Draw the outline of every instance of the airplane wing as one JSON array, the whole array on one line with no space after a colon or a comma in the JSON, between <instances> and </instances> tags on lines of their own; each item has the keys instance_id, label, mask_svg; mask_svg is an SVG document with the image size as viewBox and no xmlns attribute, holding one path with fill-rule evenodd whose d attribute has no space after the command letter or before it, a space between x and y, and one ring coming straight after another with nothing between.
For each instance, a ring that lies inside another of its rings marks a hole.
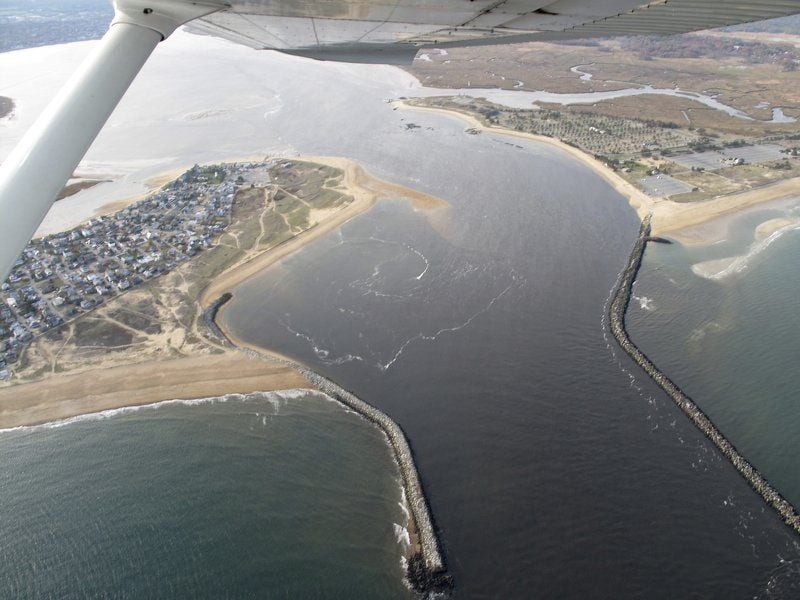
<instances>
[{"instance_id":1,"label":"airplane wing","mask_svg":"<svg viewBox=\"0 0 800 600\"><path fill-rule=\"evenodd\" d=\"M800 0L659 0L651 2L640 0L237 0L231 0L228 8L208 15L192 23L192 28L256 48L277 50L315 58L364 62L410 62L419 47L481 45L642 34L668 35L778 17L800 12Z\"/></svg>"},{"instance_id":2,"label":"airplane wing","mask_svg":"<svg viewBox=\"0 0 800 600\"><path fill-rule=\"evenodd\" d=\"M256 48L271 49L320 59L388 63L410 62L420 47L431 46L443 47L638 34L672 34L800 13L799 0L557 0L112 0L116 14L107 34L0 166L0 282L6 279L17 257L40 224L57 195L153 49L179 26L191 22L196 29Z\"/></svg>"}]
</instances>

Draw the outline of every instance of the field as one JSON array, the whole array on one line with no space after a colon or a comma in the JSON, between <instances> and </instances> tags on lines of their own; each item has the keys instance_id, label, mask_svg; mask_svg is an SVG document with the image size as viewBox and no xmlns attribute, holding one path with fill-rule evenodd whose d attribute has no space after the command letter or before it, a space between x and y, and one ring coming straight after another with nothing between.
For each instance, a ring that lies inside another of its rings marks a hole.
<instances>
[{"instance_id":1,"label":"field","mask_svg":"<svg viewBox=\"0 0 800 600\"><path fill-rule=\"evenodd\" d=\"M222 272L272 248L308 228L331 211L349 204L354 198L342 191L343 172L339 169L307 162L292 161L274 163L264 175L260 184L252 183L241 186L234 199L231 224L213 246L171 272L117 297L77 319L50 331L35 340L25 350L16 369L15 382L31 381L50 373L78 370L88 365L111 366L147 360L223 352L223 345L207 331L199 301L202 291Z\"/></svg>"},{"instance_id":2,"label":"field","mask_svg":"<svg viewBox=\"0 0 800 600\"><path fill-rule=\"evenodd\" d=\"M417 60L407 69L425 85L432 87L494 87L564 93L616 90L647 85L704 93L751 116L753 121L736 118L687 98L660 96L626 97L585 106L570 106L566 111L618 117L670 122L676 125L704 129L721 136L759 136L800 132L797 123L779 124L767 123L774 107L780 107L786 115L800 118L800 74L793 67L800 58L800 50L792 44L774 43L774 36L764 35L756 41L697 34L648 41L654 38L625 38L597 41L593 40L568 44L532 43L511 46L453 49L427 53L430 60ZM587 72L591 77L580 77Z\"/></svg>"},{"instance_id":3,"label":"field","mask_svg":"<svg viewBox=\"0 0 800 600\"><path fill-rule=\"evenodd\" d=\"M459 111L479 118L485 124L559 139L592 155L651 196L683 201L696 201L760 187L782 179L800 176L800 46L775 39L774 35L749 33L742 40L731 33L724 35L695 34L665 38L626 38L558 44L536 43L475 49L471 48L429 52L408 69L426 85L440 87L495 87L563 93L603 91L649 86L682 90L688 93L679 97L647 94L578 105L540 103L530 109L508 108L483 99L457 95L411 99L409 104ZM744 113L744 117L731 115L692 99L691 93L701 93ZM773 109L780 109L784 117L773 122Z\"/></svg>"}]
</instances>

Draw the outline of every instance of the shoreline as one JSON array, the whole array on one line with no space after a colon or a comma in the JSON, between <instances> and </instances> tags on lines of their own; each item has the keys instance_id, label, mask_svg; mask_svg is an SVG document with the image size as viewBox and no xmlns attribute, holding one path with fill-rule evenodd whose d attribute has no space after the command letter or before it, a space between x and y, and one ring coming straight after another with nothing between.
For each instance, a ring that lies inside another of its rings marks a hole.
<instances>
[{"instance_id":1,"label":"shoreline","mask_svg":"<svg viewBox=\"0 0 800 600\"><path fill-rule=\"evenodd\" d=\"M272 248L247 256L218 275L200 294L199 302L202 309L206 310L210 304L224 293L292 254L322 236L342 226L352 219L370 210L381 195L392 195L406 198L418 209L427 211L447 208L450 204L443 199L374 177L356 162L351 159L340 157L301 156L299 157L286 157L286 161L294 161L315 163L341 169L343 173L343 192L353 196L354 200L342 208L329 215L321 222L315 224Z\"/></svg>"},{"instance_id":2,"label":"shoreline","mask_svg":"<svg viewBox=\"0 0 800 600\"><path fill-rule=\"evenodd\" d=\"M652 213L652 235L668 234L683 243L689 239L681 235L684 230L708 224L743 210L763 204L796 196L800 197L800 178L786 179L754 189L694 203L679 203L663 198L649 196L587 153L556 138L487 125L472 114L452 109L416 106L401 100L392 103L400 109L433 113L444 113L461 119L477 131L531 140L551 145L563 150L590 168L627 199L641 220Z\"/></svg>"},{"instance_id":3,"label":"shoreline","mask_svg":"<svg viewBox=\"0 0 800 600\"><path fill-rule=\"evenodd\" d=\"M653 231L657 234L668 234L684 244L710 244L722 238L719 234L700 232L704 229L712 230L726 219L736 215L766 205L796 198L800 203L800 177L784 180L754 189L694 203L679 203L667 200L662 200L656 204L653 216Z\"/></svg>"},{"instance_id":4,"label":"shoreline","mask_svg":"<svg viewBox=\"0 0 800 600\"><path fill-rule=\"evenodd\" d=\"M300 373L283 364L242 357L241 353L230 351L220 354L212 354L126 364L114 367L58 374L35 381L11 386L0 389L0 429L40 425L92 413L177 399L194 399L236 393L264 392L313 387Z\"/></svg>"},{"instance_id":5,"label":"shoreline","mask_svg":"<svg viewBox=\"0 0 800 600\"><path fill-rule=\"evenodd\" d=\"M426 499L409 443L402 430L388 415L302 364L269 349L245 343L234 336L218 323L217 316L229 306L233 295L229 290L370 209L381 195L405 197L418 209L428 211L449 207L449 203L439 198L374 177L354 161L345 158L305 156L285 160L321 164L343 169L343 191L355 199L341 209L326 215L322 221L268 249L250 254L218 275L200 294L197 301L204 314L203 320L209 332L228 347L221 354L197 355L167 360L123 364L109 368L60 373L34 381L0 388L0 430L35 426L108 411L180 400L195 400L228 395L299 389L320 391L380 429L400 472L403 492L410 514L407 525L412 544L404 553L407 563L405 577L418 594L451 590L452 581L446 570Z\"/></svg>"},{"instance_id":6,"label":"shoreline","mask_svg":"<svg viewBox=\"0 0 800 600\"><path fill-rule=\"evenodd\" d=\"M591 169L625 197L640 219L644 219L654 207L655 199L642 192L611 170L604 166L592 156L577 148L555 138L486 125L474 116L468 113L449 109L417 106L408 104L404 101L394 101L394 105L406 110L435 113L445 113L459 118L467 122L469 126L479 131L530 140L554 146L564 151Z\"/></svg>"},{"instance_id":7,"label":"shoreline","mask_svg":"<svg viewBox=\"0 0 800 600\"><path fill-rule=\"evenodd\" d=\"M62 424L81 417L98 416L131 408L225 398L229 396L297 390L323 393L344 408L351 410L381 431L401 476L401 490L408 513L407 527L411 544L403 552L406 563L404 576L413 590L422 597L449 591L453 584L442 557L427 501L408 440L399 425L382 411L354 395L331 380L292 360L250 345L239 347L230 342L231 350L220 354L179 358L163 361L151 361L62 375L0 390L0 433L51 424Z\"/></svg>"},{"instance_id":8,"label":"shoreline","mask_svg":"<svg viewBox=\"0 0 800 600\"><path fill-rule=\"evenodd\" d=\"M433 592L446 592L452 588L452 581L441 554L438 539L410 445L401 427L384 412L307 366L270 348L263 347L247 342L229 330L219 318L235 299L232 289L276 263L298 251L317 238L340 227L349 220L368 211L382 194L401 196L409 199L416 208L427 211L449 207L446 201L372 176L357 163L349 159L326 157L299 157L295 159L341 168L345 173L343 183L347 193L354 195L354 201L330 216L323 223L315 225L270 249L244 259L219 275L201 292L199 301L206 325L222 343L247 355L282 364L299 373L316 388L379 428L384 435L400 473L402 482L401 486L410 514L407 525L412 543L405 553L407 559L405 576L413 589L422 596Z\"/></svg>"},{"instance_id":9,"label":"shoreline","mask_svg":"<svg viewBox=\"0 0 800 600\"><path fill-rule=\"evenodd\" d=\"M643 221L628 262L618 279L608 310L609 328L620 347L670 398L698 429L703 434L709 439L767 505L774 509L783 522L800 536L800 516L795 508L735 447L714 424L704 411L653 363L631 339L627 331L625 318L633 292L633 286L640 268L651 231L650 217L646 217Z\"/></svg>"},{"instance_id":10,"label":"shoreline","mask_svg":"<svg viewBox=\"0 0 800 600\"><path fill-rule=\"evenodd\" d=\"M223 296L213 303L207 318L222 335L226 343L248 356L280 363L300 373L317 390L327 395L344 407L353 411L380 430L384 435L401 477L401 488L409 513L407 525L410 541L410 545L404 554L407 561L405 576L414 591L426 598L431 593L445 593L453 588L452 578L448 573L440 550L438 536L434 527L430 509L419 475L411 446L401 427L386 413L347 390L334 381L289 357L244 341L236 337L214 320L221 308L228 304L230 297Z\"/></svg>"}]
</instances>

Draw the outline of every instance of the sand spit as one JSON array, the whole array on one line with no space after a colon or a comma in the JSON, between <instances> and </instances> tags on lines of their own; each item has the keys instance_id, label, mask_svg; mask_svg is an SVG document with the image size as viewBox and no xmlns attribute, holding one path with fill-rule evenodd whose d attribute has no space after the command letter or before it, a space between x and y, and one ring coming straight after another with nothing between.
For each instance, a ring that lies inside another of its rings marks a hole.
<instances>
[{"instance_id":1,"label":"sand spit","mask_svg":"<svg viewBox=\"0 0 800 600\"><path fill-rule=\"evenodd\" d=\"M350 220L368 211L379 197L400 197L409 199L416 208L427 211L433 211L449 207L449 203L442 199L396 184L384 181L371 175L357 163L349 159L337 157L302 156L285 159L322 164L341 169L344 173L342 192L353 196L354 200L342 208L327 215L325 219L301 233L266 251L253 256L249 256L227 270L214 280L203 292L200 299L201 304L205 309L214 300L237 285L292 254L314 240L340 227Z\"/></svg>"},{"instance_id":2,"label":"sand spit","mask_svg":"<svg viewBox=\"0 0 800 600\"><path fill-rule=\"evenodd\" d=\"M794 506L777 491L760 473L725 437L717 428L710 419L685 393L657 368L654 363L631 341L625 326L625 315L631 299L633 284L639 271L646 246L646 240L651 232L650 217L645 217L627 266L621 275L609 309L609 322L612 333L622 348L667 394L707 438L711 440L755 491L776 511L784 522L800 535L800 516Z\"/></svg>"},{"instance_id":3,"label":"sand spit","mask_svg":"<svg viewBox=\"0 0 800 600\"><path fill-rule=\"evenodd\" d=\"M90 370L75 373L54 375L35 382L16 385L0 389L0 429L40 424L111 409L148 404L173 399L193 399L220 396L231 393L244 393L273 391L309 387L310 383L298 372L285 364L247 357L238 352L230 351L218 354L144 362L116 367Z\"/></svg>"}]
</instances>

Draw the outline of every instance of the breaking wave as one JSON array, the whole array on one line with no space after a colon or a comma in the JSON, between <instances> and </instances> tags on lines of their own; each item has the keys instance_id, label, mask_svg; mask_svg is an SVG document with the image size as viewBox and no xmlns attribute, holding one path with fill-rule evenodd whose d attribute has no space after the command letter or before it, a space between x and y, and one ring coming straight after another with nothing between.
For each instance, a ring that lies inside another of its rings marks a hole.
<instances>
[{"instance_id":1,"label":"breaking wave","mask_svg":"<svg viewBox=\"0 0 800 600\"><path fill-rule=\"evenodd\" d=\"M27 425L0 429L0 433L7 433L17 431L30 431L60 428L77 423L89 421L101 421L120 416L148 410L154 410L164 406L176 405L193 406L206 404L223 403L230 401L242 401L250 399L262 399L270 403L277 410L279 406L287 401L311 395L329 398L325 393L309 389L290 389L268 392L255 392L247 394L232 393L219 396L190 399L176 399L166 400L145 404L121 407L69 417L35 425Z\"/></svg>"},{"instance_id":2,"label":"breaking wave","mask_svg":"<svg viewBox=\"0 0 800 600\"><path fill-rule=\"evenodd\" d=\"M712 280L720 280L735 274L741 273L748 269L753 259L764 251L787 232L800 229L796 222L779 229L764 239L752 244L746 254L737 256L694 263L691 268L693 273L700 277Z\"/></svg>"}]
</instances>

